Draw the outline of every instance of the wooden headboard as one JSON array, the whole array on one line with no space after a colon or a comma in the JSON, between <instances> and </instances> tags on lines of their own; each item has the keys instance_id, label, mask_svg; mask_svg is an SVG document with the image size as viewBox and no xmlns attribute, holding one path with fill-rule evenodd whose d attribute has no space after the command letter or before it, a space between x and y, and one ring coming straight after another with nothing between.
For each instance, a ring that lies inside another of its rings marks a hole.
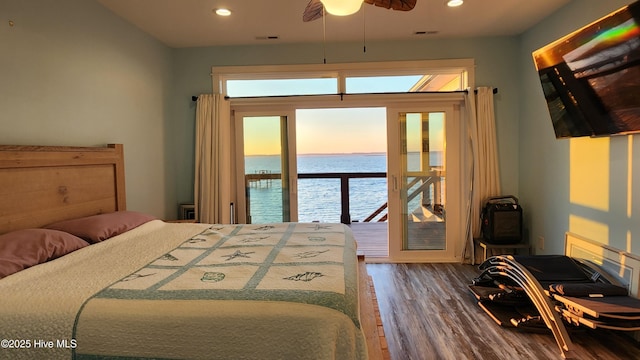
<instances>
[{"instance_id":1,"label":"wooden headboard","mask_svg":"<svg viewBox=\"0 0 640 360\"><path fill-rule=\"evenodd\" d=\"M0 234L19 229L39 227L58 221L126 209L123 146L119 144L111 144L104 147L21 146L0 145Z\"/></svg>"}]
</instances>

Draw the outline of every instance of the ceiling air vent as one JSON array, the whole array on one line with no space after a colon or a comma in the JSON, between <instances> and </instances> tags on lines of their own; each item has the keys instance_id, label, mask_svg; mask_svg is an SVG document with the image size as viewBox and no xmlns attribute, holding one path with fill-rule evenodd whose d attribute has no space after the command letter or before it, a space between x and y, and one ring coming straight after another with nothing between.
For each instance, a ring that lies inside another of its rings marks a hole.
<instances>
[{"instance_id":1,"label":"ceiling air vent","mask_svg":"<svg viewBox=\"0 0 640 360\"><path fill-rule=\"evenodd\" d=\"M271 35L273 36L256 36L255 39L258 40L278 40L279 38L279 36Z\"/></svg>"}]
</instances>

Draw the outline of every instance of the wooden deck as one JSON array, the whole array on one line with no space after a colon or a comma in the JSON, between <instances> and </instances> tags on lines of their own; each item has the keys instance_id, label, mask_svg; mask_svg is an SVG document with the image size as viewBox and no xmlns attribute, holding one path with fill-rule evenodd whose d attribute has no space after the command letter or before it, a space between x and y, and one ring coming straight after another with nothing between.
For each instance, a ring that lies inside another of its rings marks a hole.
<instances>
[{"instance_id":1,"label":"wooden deck","mask_svg":"<svg viewBox=\"0 0 640 360\"><path fill-rule=\"evenodd\" d=\"M363 253L366 259L384 258L388 257L388 222L358 222L349 225L357 242L359 252Z\"/></svg>"},{"instance_id":2,"label":"wooden deck","mask_svg":"<svg viewBox=\"0 0 640 360\"><path fill-rule=\"evenodd\" d=\"M358 244L358 250L365 255L367 259L374 261L377 259L388 257L388 222L359 222L350 224L350 227ZM444 249L445 245L445 224L442 222L428 222L420 223L409 223L409 231L410 237L409 248L413 250L421 250Z\"/></svg>"}]
</instances>

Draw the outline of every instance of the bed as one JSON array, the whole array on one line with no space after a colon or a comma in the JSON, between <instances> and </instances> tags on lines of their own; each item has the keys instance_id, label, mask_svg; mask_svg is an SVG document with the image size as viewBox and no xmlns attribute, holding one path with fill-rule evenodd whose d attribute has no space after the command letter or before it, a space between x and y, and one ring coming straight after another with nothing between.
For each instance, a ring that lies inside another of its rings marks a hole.
<instances>
[{"instance_id":1,"label":"bed","mask_svg":"<svg viewBox=\"0 0 640 360\"><path fill-rule=\"evenodd\" d=\"M364 359L368 357L367 340L376 336L362 331L372 314L362 315L362 282L357 273L363 266L357 262L355 241L349 228L341 224L295 223L230 225L164 222L149 215L127 210L125 202L123 150L121 144L95 148L57 147L0 146L0 262L10 244L24 252L32 252L34 264L11 263L25 268L0 278L0 332L2 339L1 358L98 359L102 358L285 359Z\"/></svg>"}]
</instances>

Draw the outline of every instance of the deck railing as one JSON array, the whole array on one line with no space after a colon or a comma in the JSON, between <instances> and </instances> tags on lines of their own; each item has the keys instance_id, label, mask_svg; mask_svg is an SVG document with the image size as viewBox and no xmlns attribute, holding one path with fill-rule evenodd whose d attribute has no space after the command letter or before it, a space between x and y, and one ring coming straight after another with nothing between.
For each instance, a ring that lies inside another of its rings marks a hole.
<instances>
[{"instance_id":1,"label":"deck railing","mask_svg":"<svg viewBox=\"0 0 640 360\"><path fill-rule=\"evenodd\" d=\"M407 203L413 200L414 198L423 193L428 192L430 186L434 185L434 204L439 204L443 201L440 197L440 185L442 173L440 170L436 170L427 175L423 175L423 173L413 173L407 174L414 178L407 184L406 188L410 190L410 192L407 197ZM362 221L364 222L371 222L379 215L386 210L388 206L388 202L387 201ZM388 214L384 214L376 221L381 222L387 221ZM421 183L416 189L411 190L417 183Z\"/></svg>"},{"instance_id":2,"label":"deck railing","mask_svg":"<svg viewBox=\"0 0 640 360\"><path fill-rule=\"evenodd\" d=\"M349 194L349 180L355 178L386 178L387 176L386 172L373 172L363 173L360 172L356 173L303 173L297 174L298 179L340 179L341 197L341 222L345 224L351 224ZM247 188L251 186L251 184L262 181L280 179L282 174L272 173L258 173L254 174L245 174L245 184Z\"/></svg>"},{"instance_id":3,"label":"deck railing","mask_svg":"<svg viewBox=\"0 0 640 360\"><path fill-rule=\"evenodd\" d=\"M297 174L298 179L340 179L341 197L341 222L347 224L351 224L350 207L350 201L349 180L360 178L387 178L387 172L371 172L365 173L361 172L353 173L347 173L341 172L339 173L303 173ZM423 192L431 185L439 183L441 177L431 174L427 176L416 174L408 174L414 178L408 187L410 189L415 185L422 180L422 184L412 191L407 197L409 201ZM247 189L254 184L264 181L268 181L281 179L281 174L277 173L262 172L253 174L245 174L245 185ZM370 222L388 208L388 202L385 202L368 216L363 222ZM385 214L377 221L387 221L387 215Z\"/></svg>"}]
</instances>

